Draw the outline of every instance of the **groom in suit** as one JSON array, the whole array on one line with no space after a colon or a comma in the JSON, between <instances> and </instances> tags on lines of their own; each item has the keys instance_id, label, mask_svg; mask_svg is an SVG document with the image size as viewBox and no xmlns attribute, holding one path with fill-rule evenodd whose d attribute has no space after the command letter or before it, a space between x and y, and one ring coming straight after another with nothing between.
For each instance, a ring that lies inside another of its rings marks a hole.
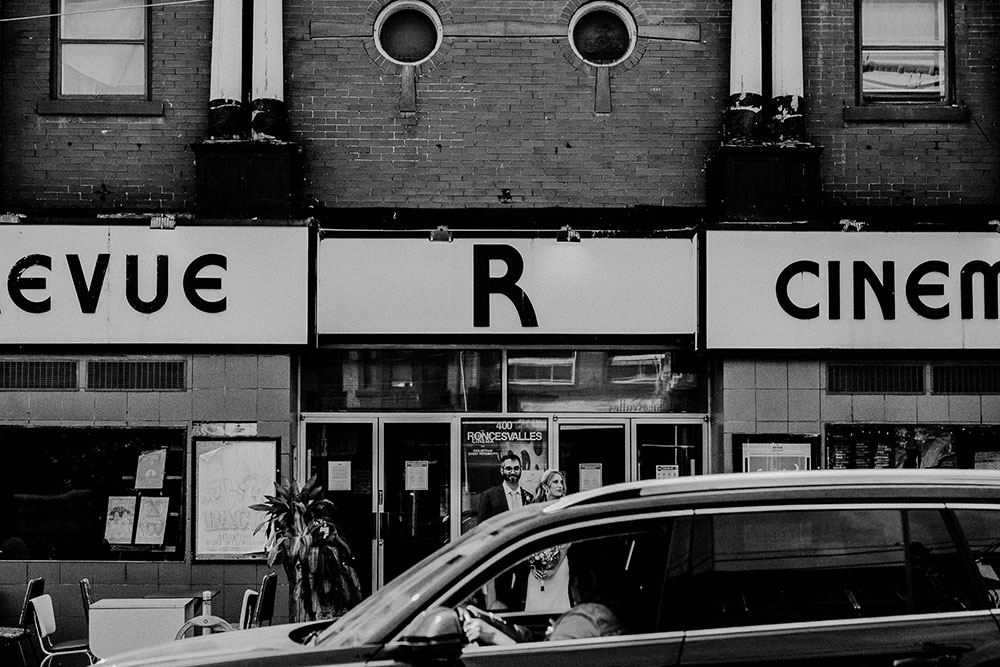
<instances>
[{"instance_id":1,"label":"groom in suit","mask_svg":"<svg viewBox=\"0 0 1000 667\"><path fill-rule=\"evenodd\" d=\"M482 523L487 519L510 509L516 509L532 502L533 495L520 487L521 472L521 463L519 457L510 450L501 458L500 469L503 482L487 489L480 495L478 509L478 522ZM523 610L528 572L525 563L517 566L511 571L497 577L495 581L496 589L495 594L497 600L511 610Z\"/></svg>"},{"instance_id":2,"label":"groom in suit","mask_svg":"<svg viewBox=\"0 0 1000 667\"><path fill-rule=\"evenodd\" d=\"M508 451L501 460L500 469L503 482L487 489L480 495L478 510L478 522L482 523L487 519L510 509L514 509L529 504L533 499L533 495L519 486L522 472L520 459L512 451Z\"/></svg>"}]
</instances>

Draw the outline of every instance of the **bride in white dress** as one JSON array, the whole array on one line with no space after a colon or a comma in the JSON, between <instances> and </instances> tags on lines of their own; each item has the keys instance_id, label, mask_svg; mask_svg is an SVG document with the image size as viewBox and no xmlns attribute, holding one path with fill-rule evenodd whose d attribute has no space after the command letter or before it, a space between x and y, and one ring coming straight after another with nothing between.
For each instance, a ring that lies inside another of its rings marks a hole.
<instances>
[{"instance_id":1,"label":"bride in white dress","mask_svg":"<svg viewBox=\"0 0 1000 667\"><path fill-rule=\"evenodd\" d=\"M566 563L566 550L568 545L557 545L533 555L529 560L529 572L525 605L525 612L561 612L569 609L568 586L569 575ZM542 476L535 493L533 503L546 502L565 496L565 478L558 470L548 469Z\"/></svg>"}]
</instances>

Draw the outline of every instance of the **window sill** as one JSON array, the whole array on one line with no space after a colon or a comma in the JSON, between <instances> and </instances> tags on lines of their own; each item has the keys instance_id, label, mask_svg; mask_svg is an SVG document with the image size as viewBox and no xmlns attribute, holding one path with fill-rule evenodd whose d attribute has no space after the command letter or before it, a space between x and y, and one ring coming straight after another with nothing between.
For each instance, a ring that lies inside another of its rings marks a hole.
<instances>
[{"instance_id":1,"label":"window sill","mask_svg":"<svg viewBox=\"0 0 1000 667\"><path fill-rule=\"evenodd\" d=\"M164 103L160 101L132 100L99 100L95 99L81 100L57 99L59 100L40 100L37 104L37 114L42 115L95 116L162 116L164 112Z\"/></svg>"},{"instance_id":2,"label":"window sill","mask_svg":"<svg viewBox=\"0 0 1000 667\"><path fill-rule=\"evenodd\" d=\"M848 122L873 122L884 121L907 122L967 122L970 117L969 109L965 106L877 105L843 107L843 119Z\"/></svg>"}]
</instances>

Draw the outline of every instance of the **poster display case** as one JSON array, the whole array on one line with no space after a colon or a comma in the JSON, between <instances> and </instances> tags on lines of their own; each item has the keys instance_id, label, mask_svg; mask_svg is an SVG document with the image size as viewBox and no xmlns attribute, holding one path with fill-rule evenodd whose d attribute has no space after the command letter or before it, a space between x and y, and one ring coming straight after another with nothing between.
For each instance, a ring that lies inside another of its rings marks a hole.
<instances>
[{"instance_id":1,"label":"poster display case","mask_svg":"<svg viewBox=\"0 0 1000 667\"><path fill-rule=\"evenodd\" d=\"M206 560L264 560L265 535L263 531L254 534L255 529L264 519L264 513L249 509L251 505L263 502L265 495L273 495L278 473L279 440L270 438L194 438L194 475L195 479L193 505L194 558Z\"/></svg>"}]
</instances>

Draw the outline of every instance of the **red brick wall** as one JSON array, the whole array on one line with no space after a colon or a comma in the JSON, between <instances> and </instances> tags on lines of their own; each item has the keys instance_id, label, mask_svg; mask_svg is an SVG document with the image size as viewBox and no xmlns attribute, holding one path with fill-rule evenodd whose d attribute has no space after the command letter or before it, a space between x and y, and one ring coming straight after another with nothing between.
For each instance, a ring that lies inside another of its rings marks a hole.
<instances>
[{"instance_id":1,"label":"red brick wall","mask_svg":"<svg viewBox=\"0 0 1000 667\"><path fill-rule=\"evenodd\" d=\"M339 21L371 26L370 2L295 1L287 5L288 90L295 136L305 147L307 162L305 192L327 206L514 207L667 205L700 206L704 201L704 164L710 150L720 142L720 107L728 89L728 2L638 1L640 23L688 22L701 24L702 43L666 42L641 39L642 57L632 68L611 78L613 112L609 115L594 114L595 78L569 62L565 37L447 37L449 24L505 19L552 23L567 29L570 2L545 0L434 2L444 19L447 53L417 81L417 113L408 116L399 112L400 76L374 63L365 47L370 38L310 40L310 21ZM510 190L510 204L500 204L499 198L502 190Z\"/></svg>"},{"instance_id":2,"label":"red brick wall","mask_svg":"<svg viewBox=\"0 0 1000 667\"><path fill-rule=\"evenodd\" d=\"M9 212L43 207L136 211L182 210L194 204L194 156L188 144L201 138L206 126L210 76L211 1L152 9L152 97L165 103L163 117L45 116L36 114L36 102L49 98L50 78L51 20L47 19L1 23L3 92L0 200ZM13 0L2 3L2 15L6 18L50 12L48 3Z\"/></svg>"},{"instance_id":3,"label":"red brick wall","mask_svg":"<svg viewBox=\"0 0 1000 667\"><path fill-rule=\"evenodd\" d=\"M1000 183L1000 78L996 65L1000 40L1000 3L954 1L957 101L968 106L973 120L958 123L844 122L843 106L855 104L854 25L854 3L823 0L803 0L805 85L808 108L807 130L813 141L826 147L820 164L825 203L836 205L996 205Z\"/></svg>"},{"instance_id":4,"label":"red brick wall","mask_svg":"<svg viewBox=\"0 0 1000 667\"><path fill-rule=\"evenodd\" d=\"M639 60L611 76L612 114L594 114L595 79L569 55L565 37L449 37L440 56L418 77L416 114L399 113L400 78L390 65L372 60L371 20L385 0L290 0L286 1L286 92L293 138L304 146L304 196L326 207L617 207L639 205L698 207L706 205L705 166L721 138L721 110L728 91L730 2L683 0L628 0L640 24L693 23L701 28L701 43L640 40ZM45 207L109 210L190 210L194 201L194 157L189 145L205 136L210 72L211 2L153 9L154 98L166 102L165 115L153 118L39 116L34 105L49 94L49 21L3 23L2 175L0 201L6 210ZM955 1L958 99L970 109L972 121L953 123L844 122L843 108L855 100L853 1L803 0L807 134L825 147L821 162L824 203L832 205L997 204L1000 178L1000 77L996 70L1000 32L1000 3ZM434 0L447 25L505 19L565 25L580 0ZM370 37L311 39L311 22L350 23ZM38 3L16 0L1 5L4 17L38 13Z\"/></svg>"}]
</instances>

